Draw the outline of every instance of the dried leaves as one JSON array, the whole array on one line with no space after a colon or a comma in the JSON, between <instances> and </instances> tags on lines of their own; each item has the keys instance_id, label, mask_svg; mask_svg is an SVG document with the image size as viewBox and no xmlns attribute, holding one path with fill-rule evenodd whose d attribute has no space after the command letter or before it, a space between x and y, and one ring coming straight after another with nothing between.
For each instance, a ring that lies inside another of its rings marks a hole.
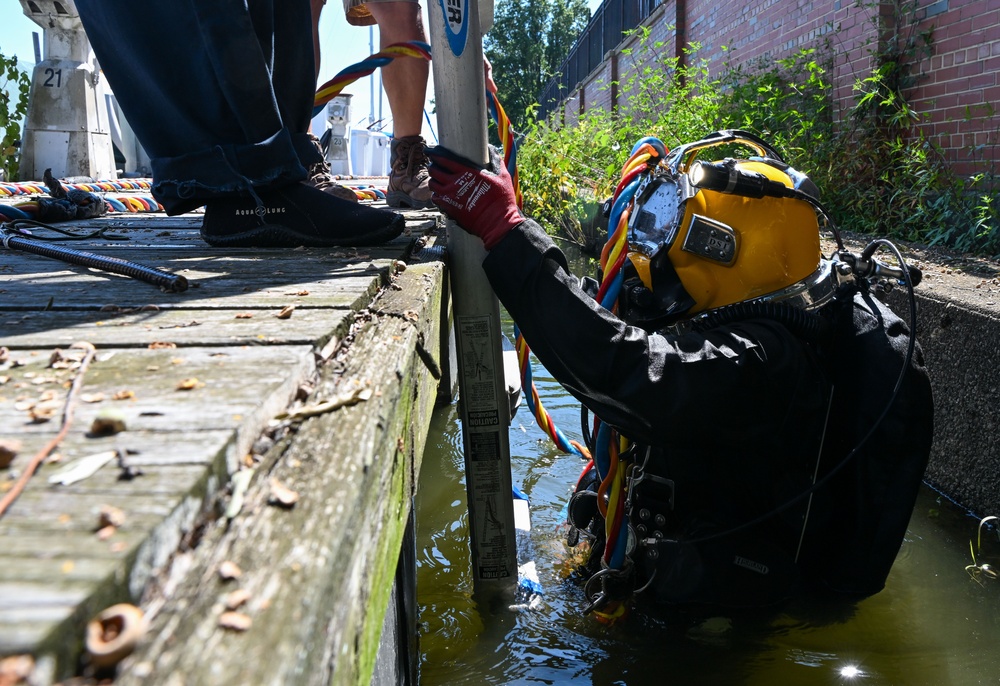
<instances>
[{"instance_id":1,"label":"dried leaves","mask_svg":"<svg viewBox=\"0 0 1000 686\"><path fill-rule=\"evenodd\" d=\"M339 394L332 399L307 406L291 412L278 415L277 419L287 419L291 421L300 421L307 418L320 415L370 399L374 395L374 391L368 386L362 386Z\"/></svg>"},{"instance_id":2,"label":"dried leaves","mask_svg":"<svg viewBox=\"0 0 1000 686\"><path fill-rule=\"evenodd\" d=\"M22 447L21 441L13 439L8 440L0 440L0 469L7 468L17 456Z\"/></svg>"},{"instance_id":3,"label":"dried leaves","mask_svg":"<svg viewBox=\"0 0 1000 686\"><path fill-rule=\"evenodd\" d=\"M90 435L93 437L100 437L113 435L122 432L126 430L126 423L124 417L121 413L108 409L100 411L93 420L90 427Z\"/></svg>"},{"instance_id":4,"label":"dried leaves","mask_svg":"<svg viewBox=\"0 0 1000 686\"><path fill-rule=\"evenodd\" d=\"M226 609L232 611L237 609L250 599L252 596L251 592L246 589L237 589L225 595L224 604Z\"/></svg>"},{"instance_id":5,"label":"dried leaves","mask_svg":"<svg viewBox=\"0 0 1000 686\"><path fill-rule=\"evenodd\" d=\"M205 383L200 381L195 377L190 377L180 381L175 388L176 390L183 391L191 391L205 386Z\"/></svg>"},{"instance_id":6,"label":"dried leaves","mask_svg":"<svg viewBox=\"0 0 1000 686\"><path fill-rule=\"evenodd\" d=\"M83 457L68 464L49 476L48 481L52 484L69 485L90 477L106 464L115 459L118 454L116 450L109 450Z\"/></svg>"},{"instance_id":7,"label":"dried leaves","mask_svg":"<svg viewBox=\"0 0 1000 686\"><path fill-rule=\"evenodd\" d=\"M269 503L286 508L292 508L298 501L300 496L297 492L287 487L276 478L270 479L270 486Z\"/></svg>"},{"instance_id":8,"label":"dried leaves","mask_svg":"<svg viewBox=\"0 0 1000 686\"><path fill-rule=\"evenodd\" d=\"M241 577L243 572L240 567L231 561L228 560L221 563L217 571L218 574L221 580L227 581Z\"/></svg>"},{"instance_id":9,"label":"dried leaves","mask_svg":"<svg viewBox=\"0 0 1000 686\"><path fill-rule=\"evenodd\" d=\"M242 632L248 630L252 625L252 620L248 615L231 611L226 611L220 615L218 625L222 628L234 631Z\"/></svg>"}]
</instances>

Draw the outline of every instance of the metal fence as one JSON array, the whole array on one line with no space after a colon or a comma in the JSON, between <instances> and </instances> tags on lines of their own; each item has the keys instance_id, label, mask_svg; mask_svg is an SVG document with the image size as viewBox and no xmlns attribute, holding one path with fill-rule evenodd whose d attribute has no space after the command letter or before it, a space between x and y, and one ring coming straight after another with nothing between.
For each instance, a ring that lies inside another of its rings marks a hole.
<instances>
[{"instance_id":1,"label":"metal fence","mask_svg":"<svg viewBox=\"0 0 1000 686\"><path fill-rule=\"evenodd\" d=\"M539 96L538 118L543 119L563 101L602 61L606 53L619 45L627 32L639 26L664 0L605 0L593 16L553 78Z\"/></svg>"}]
</instances>

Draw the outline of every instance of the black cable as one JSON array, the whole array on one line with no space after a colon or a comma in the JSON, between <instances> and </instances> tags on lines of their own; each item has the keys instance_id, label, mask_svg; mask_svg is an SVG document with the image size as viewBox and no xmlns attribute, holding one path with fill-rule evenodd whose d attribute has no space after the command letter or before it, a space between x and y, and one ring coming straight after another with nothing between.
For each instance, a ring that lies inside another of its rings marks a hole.
<instances>
[{"instance_id":1,"label":"black cable","mask_svg":"<svg viewBox=\"0 0 1000 686\"><path fill-rule=\"evenodd\" d=\"M6 234L0 231L3 246L9 249L15 249L83 266L126 276L154 285L164 292L177 293L187 290L188 282L184 276L172 274L134 262L115 257L100 255L57 245L47 245L32 239Z\"/></svg>"},{"instance_id":2,"label":"black cable","mask_svg":"<svg viewBox=\"0 0 1000 686\"><path fill-rule=\"evenodd\" d=\"M93 238L99 238L116 241L126 241L129 237L122 235L108 234L109 226L102 227L88 233L75 233L71 231L32 219L15 219L2 225L38 240L52 241L83 240ZM59 236L40 236L33 234L29 231L22 231L22 229L41 228L57 234Z\"/></svg>"},{"instance_id":3,"label":"black cable","mask_svg":"<svg viewBox=\"0 0 1000 686\"><path fill-rule=\"evenodd\" d=\"M589 423L589 410L585 404L581 402L581 411L580 415L581 423L581 434L582 434L585 446L592 455L594 451L594 438Z\"/></svg>"},{"instance_id":4,"label":"black cable","mask_svg":"<svg viewBox=\"0 0 1000 686\"><path fill-rule=\"evenodd\" d=\"M727 324L753 318L764 318L777 321L799 337L810 342L818 342L824 338L829 328L829 323L821 316L793 306L778 302L765 302L743 301L714 310L692 323L692 330L703 331Z\"/></svg>"}]
</instances>

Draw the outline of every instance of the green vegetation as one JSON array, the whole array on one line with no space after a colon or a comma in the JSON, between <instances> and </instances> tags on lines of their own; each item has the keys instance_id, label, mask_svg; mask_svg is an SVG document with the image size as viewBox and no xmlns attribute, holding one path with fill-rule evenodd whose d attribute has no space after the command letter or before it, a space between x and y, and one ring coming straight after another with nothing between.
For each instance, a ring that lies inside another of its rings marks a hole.
<instances>
[{"instance_id":1,"label":"green vegetation","mask_svg":"<svg viewBox=\"0 0 1000 686\"><path fill-rule=\"evenodd\" d=\"M640 28L638 48L623 55L631 64L630 76L619 84L619 112L588 111L576 127L561 127L559 122L531 121L519 151L519 169L526 211L547 225L579 239L580 225L588 220L585 199L601 200L611 195L629 150L639 138L658 136L668 147L704 137L709 131L742 127L771 142L792 166L808 174L821 188L823 201L839 228L991 255L1000 254L1000 210L996 198L1000 185L1000 172L987 154L998 146L998 130L991 137L993 144L967 151L982 172L962 178L953 173L939 144L920 129L921 116L906 99L921 60L933 53L933 36L929 33L915 34L910 5L900 3L882 30L883 41L870 47L872 72L856 77L854 103L847 112L838 112L832 83L828 80L836 31L832 29L825 44L772 63L744 65L713 75L698 56L700 45L690 45L683 64ZM993 111L968 114L992 119Z\"/></svg>"},{"instance_id":2,"label":"green vegetation","mask_svg":"<svg viewBox=\"0 0 1000 686\"><path fill-rule=\"evenodd\" d=\"M30 76L18 68L18 60L16 56L7 57L0 52L0 77L3 81L0 85L0 155L0 166L5 180L16 180L19 166L18 149L21 136L20 127L27 110Z\"/></svg>"},{"instance_id":3,"label":"green vegetation","mask_svg":"<svg viewBox=\"0 0 1000 686\"><path fill-rule=\"evenodd\" d=\"M971 578L982 585L984 577L995 581L999 577L994 567L986 562L981 562L977 560L977 550L981 559L983 555L982 546L982 537L984 526L992 522L997 522L999 518L996 516L988 516L981 519L978 528L975 546L970 539L970 551L972 559L972 563L965 568Z\"/></svg>"}]
</instances>

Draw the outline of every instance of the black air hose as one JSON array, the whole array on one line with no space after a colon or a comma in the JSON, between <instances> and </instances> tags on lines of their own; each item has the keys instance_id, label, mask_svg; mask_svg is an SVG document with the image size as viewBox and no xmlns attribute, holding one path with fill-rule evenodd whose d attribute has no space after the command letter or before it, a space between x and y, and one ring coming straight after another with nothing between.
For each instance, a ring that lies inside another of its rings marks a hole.
<instances>
[{"instance_id":1,"label":"black air hose","mask_svg":"<svg viewBox=\"0 0 1000 686\"><path fill-rule=\"evenodd\" d=\"M154 285L164 292L177 293L185 291L189 284L184 276L172 274L137 263L115 257L100 255L61 246L41 243L36 240L8 235L3 237L2 242L5 247L24 251L83 266L126 276Z\"/></svg>"},{"instance_id":2,"label":"black air hose","mask_svg":"<svg viewBox=\"0 0 1000 686\"><path fill-rule=\"evenodd\" d=\"M777 321L788 328L792 333L809 342L818 343L826 337L829 330L829 323L821 316L799 308L777 302L758 302L748 301L733 304L716 310L693 322L692 328L702 332L716 327L750 319L763 318Z\"/></svg>"}]
</instances>

